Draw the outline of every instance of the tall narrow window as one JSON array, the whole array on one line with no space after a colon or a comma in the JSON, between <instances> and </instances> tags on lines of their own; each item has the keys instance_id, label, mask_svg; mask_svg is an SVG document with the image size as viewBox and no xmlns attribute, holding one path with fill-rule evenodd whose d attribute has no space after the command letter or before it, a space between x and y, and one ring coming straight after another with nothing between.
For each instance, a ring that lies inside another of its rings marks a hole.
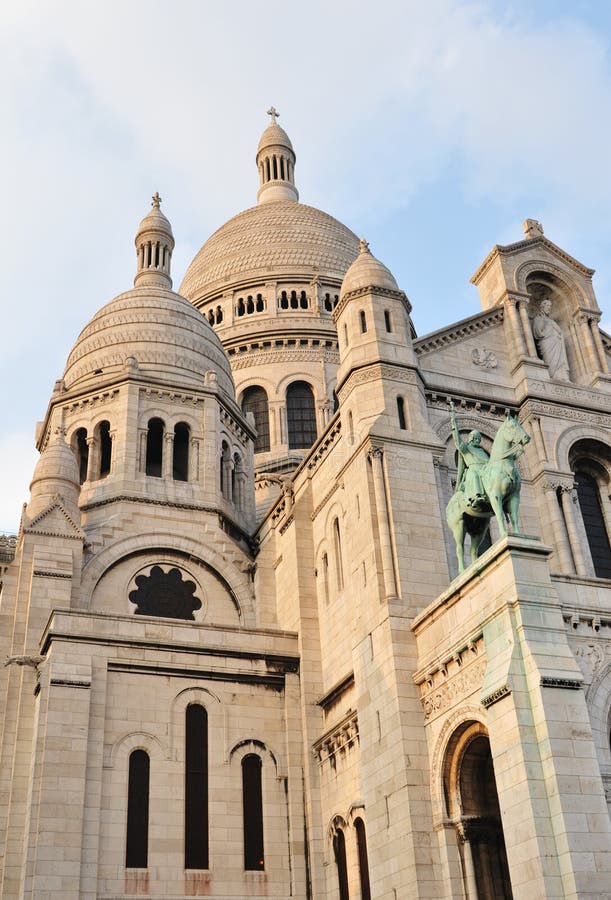
<instances>
[{"instance_id":1,"label":"tall narrow window","mask_svg":"<svg viewBox=\"0 0 611 900\"><path fill-rule=\"evenodd\" d=\"M392 332L391 322L391 318L389 310L384 310L384 315L385 327L387 332L390 333Z\"/></svg>"},{"instance_id":2,"label":"tall narrow window","mask_svg":"<svg viewBox=\"0 0 611 900\"><path fill-rule=\"evenodd\" d=\"M264 452L269 451L270 447L269 413L268 398L264 389L258 386L254 386L247 389L244 393L242 400L242 409L244 413L251 412L254 414L257 436L254 447L255 452Z\"/></svg>"},{"instance_id":3,"label":"tall narrow window","mask_svg":"<svg viewBox=\"0 0 611 900\"><path fill-rule=\"evenodd\" d=\"M301 380L290 385L287 391L287 410L289 449L295 449L308 448L315 442L317 435L315 406L313 393L310 385Z\"/></svg>"},{"instance_id":4,"label":"tall narrow window","mask_svg":"<svg viewBox=\"0 0 611 900\"><path fill-rule=\"evenodd\" d=\"M263 809L262 804L262 761L256 754L248 754L242 761L243 807L244 866L245 870L264 870L264 865Z\"/></svg>"},{"instance_id":5,"label":"tall narrow window","mask_svg":"<svg viewBox=\"0 0 611 900\"><path fill-rule=\"evenodd\" d=\"M611 578L611 548L607 532L596 479L588 473L582 470L576 470L575 473L578 501L584 524L596 576L603 578Z\"/></svg>"},{"instance_id":6,"label":"tall narrow window","mask_svg":"<svg viewBox=\"0 0 611 900\"><path fill-rule=\"evenodd\" d=\"M335 832L333 839L333 848L337 869L339 893L339 900L349 900L348 878L345 839L343 831L340 829Z\"/></svg>"},{"instance_id":7,"label":"tall narrow window","mask_svg":"<svg viewBox=\"0 0 611 900\"><path fill-rule=\"evenodd\" d=\"M222 495L227 499L231 499L231 458L229 446L224 440L221 447L220 464L220 490Z\"/></svg>"},{"instance_id":8,"label":"tall narrow window","mask_svg":"<svg viewBox=\"0 0 611 900\"><path fill-rule=\"evenodd\" d=\"M149 793L150 763L148 754L144 750L137 749L130 754L129 763L126 849L126 868L146 868L148 864Z\"/></svg>"},{"instance_id":9,"label":"tall narrow window","mask_svg":"<svg viewBox=\"0 0 611 900\"><path fill-rule=\"evenodd\" d=\"M360 326L362 334L367 332L366 312L361 310L359 314L360 320Z\"/></svg>"},{"instance_id":10,"label":"tall narrow window","mask_svg":"<svg viewBox=\"0 0 611 900\"><path fill-rule=\"evenodd\" d=\"M403 397L397 397L397 409L399 424L400 429L406 430L407 426L406 424L405 407L404 401Z\"/></svg>"},{"instance_id":11,"label":"tall narrow window","mask_svg":"<svg viewBox=\"0 0 611 900\"><path fill-rule=\"evenodd\" d=\"M79 428L76 432L73 438L73 449L75 453L79 470L79 483L82 484L86 481L87 475L89 451L89 446L87 442L87 430L84 428Z\"/></svg>"},{"instance_id":12,"label":"tall narrow window","mask_svg":"<svg viewBox=\"0 0 611 900\"><path fill-rule=\"evenodd\" d=\"M110 423L107 421L103 421L98 425L99 457L99 477L103 478L110 474L112 454L112 439L110 433Z\"/></svg>"},{"instance_id":13,"label":"tall narrow window","mask_svg":"<svg viewBox=\"0 0 611 900\"><path fill-rule=\"evenodd\" d=\"M371 900L368 860L365 825L361 818L357 818L354 823L356 832L357 846L359 869L361 892L361 896L362 900Z\"/></svg>"},{"instance_id":14,"label":"tall narrow window","mask_svg":"<svg viewBox=\"0 0 611 900\"><path fill-rule=\"evenodd\" d=\"M186 751L185 774L185 869L208 869L208 762L207 713L203 706L191 703L186 710Z\"/></svg>"},{"instance_id":15,"label":"tall narrow window","mask_svg":"<svg viewBox=\"0 0 611 900\"><path fill-rule=\"evenodd\" d=\"M336 576L337 589L340 591L344 588L344 581L342 555L340 527L338 518L335 518L333 525L334 548L335 554Z\"/></svg>"},{"instance_id":16,"label":"tall narrow window","mask_svg":"<svg viewBox=\"0 0 611 900\"><path fill-rule=\"evenodd\" d=\"M182 422L176 424L174 430L173 453L173 480L188 481L189 474L188 470L189 456L190 428L186 423Z\"/></svg>"},{"instance_id":17,"label":"tall narrow window","mask_svg":"<svg viewBox=\"0 0 611 900\"><path fill-rule=\"evenodd\" d=\"M164 424L162 420L158 418L153 418L148 422L148 427L146 449L146 474L156 477L161 477L162 473L162 460L163 446Z\"/></svg>"}]
</instances>

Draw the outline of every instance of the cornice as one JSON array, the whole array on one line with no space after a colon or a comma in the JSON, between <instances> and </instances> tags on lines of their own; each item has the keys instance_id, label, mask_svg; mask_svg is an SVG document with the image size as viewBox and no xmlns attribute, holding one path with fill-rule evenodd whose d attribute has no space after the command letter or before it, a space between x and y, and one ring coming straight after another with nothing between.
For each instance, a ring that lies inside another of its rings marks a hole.
<instances>
[{"instance_id":1,"label":"cornice","mask_svg":"<svg viewBox=\"0 0 611 900\"><path fill-rule=\"evenodd\" d=\"M529 238L507 245L495 245L470 279L471 284L477 285L483 276L498 256L509 256L532 247L539 247L547 250L555 256L559 257L572 268L587 278L591 278L596 270L586 267L543 235L533 238Z\"/></svg>"},{"instance_id":2,"label":"cornice","mask_svg":"<svg viewBox=\"0 0 611 900\"><path fill-rule=\"evenodd\" d=\"M346 292L341 295L338 303L332 313L333 320L335 324L345 308L350 301L357 298L369 295L381 296L400 301L410 315L412 307L405 293L400 290L396 290L375 285L368 285Z\"/></svg>"},{"instance_id":3,"label":"cornice","mask_svg":"<svg viewBox=\"0 0 611 900\"><path fill-rule=\"evenodd\" d=\"M504 312L502 307L496 307L492 310L483 312L463 320L439 331L433 332L414 341L414 350L418 356L441 349L456 342L480 333L503 322Z\"/></svg>"}]
</instances>

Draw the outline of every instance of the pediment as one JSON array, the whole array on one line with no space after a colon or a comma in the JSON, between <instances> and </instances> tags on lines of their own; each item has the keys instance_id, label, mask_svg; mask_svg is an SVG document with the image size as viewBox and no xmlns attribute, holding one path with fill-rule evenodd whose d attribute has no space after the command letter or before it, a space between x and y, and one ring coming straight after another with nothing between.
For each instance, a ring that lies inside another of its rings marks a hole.
<instances>
[{"instance_id":1,"label":"pediment","mask_svg":"<svg viewBox=\"0 0 611 900\"><path fill-rule=\"evenodd\" d=\"M23 534L37 534L46 536L63 537L85 541L85 533L67 510L58 495L46 508L28 522L24 517L23 528Z\"/></svg>"}]
</instances>

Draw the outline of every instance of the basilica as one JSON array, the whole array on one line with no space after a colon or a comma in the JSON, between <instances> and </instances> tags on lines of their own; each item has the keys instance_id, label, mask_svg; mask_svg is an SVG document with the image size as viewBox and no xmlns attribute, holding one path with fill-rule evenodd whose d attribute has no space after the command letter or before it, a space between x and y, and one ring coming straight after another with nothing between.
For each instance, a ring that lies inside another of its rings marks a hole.
<instances>
[{"instance_id":1,"label":"basilica","mask_svg":"<svg viewBox=\"0 0 611 900\"><path fill-rule=\"evenodd\" d=\"M412 325L410 300L372 248L329 214L299 202L294 148L273 107L256 152L258 202L223 225L200 247L176 293L172 288L173 233L157 193L136 231L134 286L102 306L75 341L35 434L39 455L17 537L0 540L0 898L115 900L134 897L294 900L602 900L611 896L611 338L601 331L591 269L554 243L531 218L511 245L494 245L473 276L482 311L420 338Z\"/></svg>"}]
</instances>

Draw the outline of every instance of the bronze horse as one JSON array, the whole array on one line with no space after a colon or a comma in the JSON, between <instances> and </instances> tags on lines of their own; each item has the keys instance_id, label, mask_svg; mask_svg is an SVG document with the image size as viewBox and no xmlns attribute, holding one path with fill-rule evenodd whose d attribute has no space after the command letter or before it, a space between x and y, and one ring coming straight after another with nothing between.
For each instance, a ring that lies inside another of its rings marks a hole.
<instances>
[{"instance_id":1,"label":"bronze horse","mask_svg":"<svg viewBox=\"0 0 611 900\"><path fill-rule=\"evenodd\" d=\"M479 548L487 533L491 516L496 515L500 536L507 535L506 518L512 532L519 533L518 518L521 479L515 461L523 452L530 438L514 416L508 414L496 434L488 461L478 470L486 497L471 501L459 486L446 507L446 520L453 534L456 544L459 573L464 572L464 543L466 534L470 534L471 542L470 552L472 564L477 559Z\"/></svg>"}]
</instances>

